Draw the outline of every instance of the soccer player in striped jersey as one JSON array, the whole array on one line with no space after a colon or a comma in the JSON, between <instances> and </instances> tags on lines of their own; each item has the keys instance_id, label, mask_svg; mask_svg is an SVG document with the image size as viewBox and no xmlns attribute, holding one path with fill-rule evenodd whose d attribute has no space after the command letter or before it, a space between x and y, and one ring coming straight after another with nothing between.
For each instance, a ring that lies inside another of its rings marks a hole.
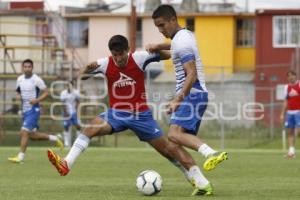
<instances>
[{"instance_id":1,"label":"soccer player in striped jersey","mask_svg":"<svg viewBox=\"0 0 300 200\"><path fill-rule=\"evenodd\" d=\"M80 123L80 122L77 116L77 111L80 100L80 95L78 90L74 89L73 90L74 83L73 85L73 81L69 81L67 88L61 92L60 97L61 102L65 105L63 105L64 123L63 121L64 130L63 134L64 138L64 146L69 148L72 144L72 138L71 127L72 125L76 127L77 132L76 133L77 137L80 133L81 128Z\"/></svg>"},{"instance_id":2,"label":"soccer player in striped jersey","mask_svg":"<svg viewBox=\"0 0 300 200\"><path fill-rule=\"evenodd\" d=\"M285 90L285 95L286 99L283 106L282 111L280 118L283 121L285 118L285 128L287 129L288 133L288 145L289 147L288 152L286 156L288 158L294 158L296 154L295 153L295 128L297 131L299 135L300 131L300 82L297 78L295 71L291 70L287 73L288 81L290 82L286 85Z\"/></svg>"},{"instance_id":3,"label":"soccer player in striped jersey","mask_svg":"<svg viewBox=\"0 0 300 200\"><path fill-rule=\"evenodd\" d=\"M196 136L201 122L202 117L206 109L208 100L208 92L205 84L205 80L203 68L197 45L197 43L193 33L183 28L178 24L177 15L173 7L169 5L161 5L153 12L152 17L155 25L164 36L171 39L171 44L148 44L146 50L152 53L163 50L171 50L171 56L175 70L176 80L176 96L168 105L168 110L171 115L170 124L168 135L169 140L179 145L190 148L200 153L207 158L203 166L205 170L211 170L215 168L217 164L227 159L227 152L218 152L203 142ZM202 195L201 188L211 187L209 183L206 185L198 185L193 194L194 195Z\"/></svg>"},{"instance_id":4,"label":"soccer player in striped jersey","mask_svg":"<svg viewBox=\"0 0 300 200\"><path fill-rule=\"evenodd\" d=\"M22 102L23 119L23 123L20 131L21 141L20 146L20 150L17 156L8 158L9 161L16 163L22 163L25 157L25 153L28 145L28 139L35 140L49 140L55 142L58 147L63 148L63 144L61 140L55 135L49 135L45 133L38 132L37 129L39 128L38 123L40 115L40 107L39 103L47 97L49 93L47 88L43 80L37 75L33 73L33 62L31 59L27 59L22 62L22 67L24 74L17 78L16 88L17 96ZM42 94L40 94L42 90Z\"/></svg>"},{"instance_id":5,"label":"soccer player in striped jersey","mask_svg":"<svg viewBox=\"0 0 300 200\"><path fill-rule=\"evenodd\" d=\"M120 132L129 129L133 131L141 141L147 142L170 161L183 172L188 180L196 180L198 184L207 183L207 181L191 156L182 148L169 142L164 136L157 122L153 118L152 113L147 104L145 96L145 90L144 71L149 63L169 58L169 53L161 52L154 54L150 54L145 51L139 52L129 53L128 41L124 36L116 35L110 39L108 44L111 54L111 56L100 59L92 63L83 69L83 74L100 72L106 76L110 108L96 117L87 128L84 129L82 134L78 136L66 157L62 158L52 150L48 150L48 156L49 160L55 167L62 177L68 174L75 161L81 153L87 148L92 137L97 136L101 136ZM204 190L203 194L211 194L211 190Z\"/></svg>"}]
</instances>

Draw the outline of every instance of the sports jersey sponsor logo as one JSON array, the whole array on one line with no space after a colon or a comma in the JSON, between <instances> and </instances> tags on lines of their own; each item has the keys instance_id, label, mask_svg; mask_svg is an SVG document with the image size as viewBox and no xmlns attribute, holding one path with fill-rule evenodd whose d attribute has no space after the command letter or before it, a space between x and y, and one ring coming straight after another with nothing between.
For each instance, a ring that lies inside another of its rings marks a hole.
<instances>
[{"instance_id":1,"label":"sports jersey sponsor logo","mask_svg":"<svg viewBox=\"0 0 300 200\"><path fill-rule=\"evenodd\" d=\"M296 90L292 89L291 90L289 93L289 95L290 97L299 96L298 92Z\"/></svg>"},{"instance_id":2,"label":"sports jersey sponsor logo","mask_svg":"<svg viewBox=\"0 0 300 200\"><path fill-rule=\"evenodd\" d=\"M120 72L120 77L118 81L114 82L113 87L122 88L120 87L132 86L137 83L136 82L135 80L134 80L130 77Z\"/></svg>"}]
</instances>

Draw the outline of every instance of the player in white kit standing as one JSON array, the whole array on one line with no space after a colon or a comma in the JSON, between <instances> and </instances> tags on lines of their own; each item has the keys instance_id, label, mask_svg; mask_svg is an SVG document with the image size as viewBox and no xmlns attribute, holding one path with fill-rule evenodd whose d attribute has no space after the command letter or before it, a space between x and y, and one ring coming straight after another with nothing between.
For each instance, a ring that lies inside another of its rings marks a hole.
<instances>
[{"instance_id":1,"label":"player in white kit standing","mask_svg":"<svg viewBox=\"0 0 300 200\"><path fill-rule=\"evenodd\" d=\"M60 97L61 102L64 104L63 107L64 123L63 121L64 130L63 134L64 138L64 146L67 147L71 147L72 143L72 132L71 126L75 126L76 130L77 130L76 135L78 136L80 133L81 128L77 113L78 107L80 100L80 95L79 91L73 88L74 85L72 81L69 81L67 88L61 92Z\"/></svg>"}]
</instances>

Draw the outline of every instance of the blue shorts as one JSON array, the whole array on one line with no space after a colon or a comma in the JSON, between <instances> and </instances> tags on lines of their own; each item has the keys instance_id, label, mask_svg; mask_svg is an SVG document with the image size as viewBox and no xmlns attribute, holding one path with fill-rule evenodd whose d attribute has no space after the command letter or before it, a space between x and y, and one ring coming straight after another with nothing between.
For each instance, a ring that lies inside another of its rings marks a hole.
<instances>
[{"instance_id":1,"label":"blue shorts","mask_svg":"<svg viewBox=\"0 0 300 200\"><path fill-rule=\"evenodd\" d=\"M170 125L175 124L185 129L186 132L196 135L200 126L201 120L204 113L207 107L208 99L208 93L206 92L200 92L198 93L192 93L185 97L181 104L174 113L172 113L170 121Z\"/></svg>"},{"instance_id":2,"label":"blue shorts","mask_svg":"<svg viewBox=\"0 0 300 200\"><path fill-rule=\"evenodd\" d=\"M159 126L155 120L153 119L152 112L149 110L143 112L135 113L124 111L113 109L109 109L108 111L100 114L99 117L103 119L107 122L112 126L112 133L120 132L129 129L133 131L138 137L141 141L147 141L161 137L163 134Z\"/></svg>"},{"instance_id":3,"label":"blue shorts","mask_svg":"<svg viewBox=\"0 0 300 200\"><path fill-rule=\"evenodd\" d=\"M300 126L300 110L299 112L291 114L292 113L288 113L286 114L285 123L285 128L299 128Z\"/></svg>"},{"instance_id":4,"label":"blue shorts","mask_svg":"<svg viewBox=\"0 0 300 200\"><path fill-rule=\"evenodd\" d=\"M33 106L30 110L23 113L23 121L22 128L20 128L29 132L34 132L39 128L38 123L40 116L40 107L38 106Z\"/></svg>"},{"instance_id":5,"label":"blue shorts","mask_svg":"<svg viewBox=\"0 0 300 200\"><path fill-rule=\"evenodd\" d=\"M80 123L77 117L77 113L76 112L74 113L66 120L64 120L63 125L66 129L67 128L71 126L72 125L80 125Z\"/></svg>"}]
</instances>

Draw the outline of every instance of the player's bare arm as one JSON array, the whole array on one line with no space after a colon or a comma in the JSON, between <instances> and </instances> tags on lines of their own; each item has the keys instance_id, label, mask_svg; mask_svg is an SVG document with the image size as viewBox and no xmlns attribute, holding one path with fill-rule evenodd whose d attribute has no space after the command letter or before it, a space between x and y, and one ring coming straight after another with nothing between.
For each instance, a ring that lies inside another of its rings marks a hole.
<instances>
[{"instance_id":1,"label":"player's bare arm","mask_svg":"<svg viewBox=\"0 0 300 200\"><path fill-rule=\"evenodd\" d=\"M197 72L195 62L196 61L192 60L187 62L183 65L186 76L186 78L183 87L181 91L167 106L167 112L170 113L174 112L179 106L182 101L183 101L184 97L188 95L194 83L197 79Z\"/></svg>"},{"instance_id":2,"label":"player's bare arm","mask_svg":"<svg viewBox=\"0 0 300 200\"><path fill-rule=\"evenodd\" d=\"M76 101L76 107L75 105L76 109L77 110L78 110L80 102L79 99L74 100Z\"/></svg>"},{"instance_id":3,"label":"player's bare arm","mask_svg":"<svg viewBox=\"0 0 300 200\"><path fill-rule=\"evenodd\" d=\"M78 114L79 107L80 101L79 99L74 100L76 101L76 107L75 105L77 113Z\"/></svg>"},{"instance_id":4,"label":"player's bare arm","mask_svg":"<svg viewBox=\"0 0 300 200\"><path fill-rule=\"evenodd\" d=\"M161 43L157 44L150 44L146 45L145 49L150 53L156 53L162 50L170 50L171 45L167 43Z\"/></svg>"},{"instance_id":5,"label":"player's bare arm","mask_svg":"<svg viewBox=\"0 0 300 200\"><path fill-rule=\"evenodd\" d=\"M98 63L96 61L94 62L93 62L87 65L83 68L80 69L79 74L82 78L80 79L84 80L86 80L91 76L87 75L89 74L99 67Z\"/></svg>"},{"instance_id":6,"label":"player's bare arm","mask_svg":"<svg viewBox=\"0 0 300 200\"><path fill-rule=\"evenodd\" d=\"M49 91L47 87L44 91L43 89L43 93L40 95L41 96L36 99L33 99L29 102L33 105L34 105L42 101L49 95Z\"/></svg>"},{"instance_id":7,"label":"player's bare arm","mask_svg":"<svg viewBox=\"0 0 300 200\"><path fill-rule=\"evenodd\" d=\"M160 59L163 60L167 60L171 58L171 54L169 50L162 50L158 52L160 53Z\"/></svg>"},{"instance_id":8,"label":"player's bare arm","mask_svg":"<svg viewBox=\"0 0 300 200\"><path fill-rule=\"evenodd\" d=\"M16 92L16 99L17 101L21 101L21 94L18 92Z\"/></svg>"},{"instance_id":9,"label":"player's bare arm","mask_svg":"<svg viewBox=\"0 0 300 200\"><path fill-rule=\"evenodd\" d=\"M99 66L96 61L94 62L93 62L85 66L85 67L80 69L80 73L81 75L86 74L87 74L93 71L97 68L99 67Z\"/></svg>"},{"instance_id":10,"label":"player's bare arm","mask_svg":"<svg viewBox=\"0 0 300 200\"><path fill-rule=\"evenodd\" d=\"M17 90L16 95L16 101L20 106L21 104L21 95Z\"/></svg>"},{"instance_id":11,"label":"player's bare arm","mask_svg":"<svg viewBox=\"0 0 300 200\"><path fill-rule=\"evenodd\" d=\"M67 105L66 103L63 107L63 111L64 117L69 117L68 108L67 110ZM63 103L65 103L64 101Z\"/></svg>"},{"instance_id":12,"label":"player's bare arm","mask_svg":"<svg viewBox=\"0 0 300 200\"><path fill-rule=\"evenodd\" d=\"M283 105L280 117L280 121L283 122L284 122L284 118L287 108L287 101L286 99L283 103Z\"/></svg>"}]
</instances>

